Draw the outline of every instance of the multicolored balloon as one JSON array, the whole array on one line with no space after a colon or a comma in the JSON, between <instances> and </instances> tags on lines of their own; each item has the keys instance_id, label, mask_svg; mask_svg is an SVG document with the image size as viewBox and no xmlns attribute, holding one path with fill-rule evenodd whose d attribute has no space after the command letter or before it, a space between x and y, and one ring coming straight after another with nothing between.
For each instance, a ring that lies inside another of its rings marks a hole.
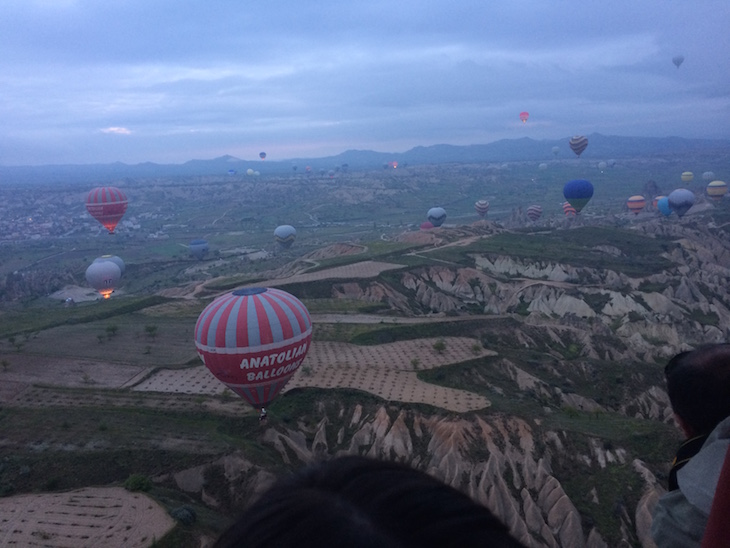
<instances>
[{"instance_id":1,"label":"multicolored balloon","mask_svg":"<svg viewBox=\"0 0 730 548\"><path fill-rule=\"evenodd\" d=\"M564 202L562 206L566 217L574 217L578 214L577 213L576 209L568 202Z\"/></svg>"},{"instance_id":2,"label":"multicolored balloon","mask_svg":"<svg viewBox=\"0 0 730 548\"><path fill-rule=\"evenodd\" d=\"M529 113L525 111L521 112L520 111L519 117L523 124L527 121L529 117Z\"/></svg>"},{"instance_id":3,"label":"multicolored balloon","mask_svg":"<svg viewBox=\"0 0 730 548\"><path fill-rule=\"evenodd\" d=\"M572 151L579 157L586 148L587 148L588 144L588 139L584 136L574 136L569 140L569 145Z\"/></svg>"},{"instance_id":4,"label":"multicolored balloon","mask_svg":"<svg viewBox=\"0 0 730 548\"><path fill-rule=\"evenodd\" d=\"M565 198L575 210L578 214L592 198L594 191L593 185L589 181L580 179L570 181L564 185L563 193Z\"/></svg>"},{"instance_id":5,"label":"multicolored balloon","mask_svg":"<svg viewBox=\"0 0 730 548\"><path fill-rule=\"evenodd\" d=\"M684 216L690 208L694 205L695 199L694 193L692 191L685 189L678 189L671 192L668 196L668 200L669 206L680 218Z\"/></svg>"},{"instance_id":6,"label":"multicolored balloon","mask_svg":"<svg viewBox=\"0 0 730 548\"><path fill-rule=\"evenodd\" d=\"M116 288L121 278L122 274L120 268L116 263L109 260L104 260L100 261L94 261L87 269L85 273L85 277L88 284L100 293L104 299L109 299L111 295Z\"/></svg>"},{"instance_id":7,"label":"multicolored balloon","mask_svg":"<svg viewBox=\"0 0 730 548\"><path fill-rule=\"evenodd\" d=\"M276 241L282 248L287 249L291 247L296 238L296 230L293 226L289 225L281 225L276 228L274 232L274 236Z\"/></svg>"},{"instance_id":8,"label":"multicolored balloon","mask_svg":"<svg viewBox=\"0 0 730 548\"><path fill-rule=\"evenodd\" d=\"M114 231L118 223L126 212L128 203L126 195L122 191L115 187L110 186L108 187L98 187L91 190L87 197L86 204L86 208L90 215L103 225L111 235Z\"/></svg>"},{"instance_id":9,"label":"multicolored balloon","mask_svg":"<svg viewBox=\"0 0 730 548\"><path fill-rule=\"evenodd\" d=\"M486 200L478 200L474 205L475 210L480 217L485 217L489 209L489 202Z\"/></svg>"},{"instance_id":10,"label":"multicolored balloon","mask_svg":"<svg viewBox=\"0 0 730 548\"><path fill-rule=\"evenodd\" d=\"M428 221L432 223L434 227L440 227L446 219L446 211L441 207L434 207L429 209L427 213L427 217Z\"/></svg>"},{"instance_id":11,"label":"multicolored balloon","mask_svg":"<svg viewBox=\"0 0 730 548\"><path fill-rule=\"evenodd\" d=\"M311 344L312 330L311 318L306 308L296 297L280 289L256 287L236 290L213 301L200 314L194 330L194 340L199 355L206 366L216 378L235 392L255 408L267 407L301 365Z\"/></svg>"},{"instance_id":12,"label":"multicolored balloon","mask_svg":"<svg viewBox=\"0 0 730 548\"><path fill-rule=\"evenodd\" d=\"M723 181L719 180L716 180L709 183L706 188L706 192L708 196L712 199L717 201L722 200L728 189L728 185Z\"/></svg>"},{"instance_id":13,"label":"multicolored balloon","mask_svg":"<svg viewBox=\"0 0 730 548\"><path fill-rule=\"evenodd\" d=\"M209 251L209 245L206 239L195 239L191 240L188 247L191 255L199 260L203 260L207 255Z\"/></svg>"},{"instance_id":14,"label":"multicolored balloon","mask_svg":"<svg viewBox=\"0 0 730 548\"><path fill-rule=\"evenodd\" d=\"M530 220L534 222L538 220L542 216L543 210L540 205L532 205L527 208L526 212L527 216Z\"/></svg>"},{"instance_id":15,"label":"multicolored balloon","mask_svg":"<svg viewBox=\"0 0 730 548\"><path fill-rule=\"evenodd\" d=\"M693 181L694 176L692 172L688 171L681 173L681 178L682 182L689 182Z\"/></svg>"},{"instance_id":16,"label":"multicolored balloon","mask_svg":"<svg viewBox=\"0 0 730 548\"><path fill-rule=\"evenodd\" d=\"M635 195L630 197L627 201L628 210L637 215L644 209L646 205L646 201L643 195Z\"/></svg>"}]
</instances>

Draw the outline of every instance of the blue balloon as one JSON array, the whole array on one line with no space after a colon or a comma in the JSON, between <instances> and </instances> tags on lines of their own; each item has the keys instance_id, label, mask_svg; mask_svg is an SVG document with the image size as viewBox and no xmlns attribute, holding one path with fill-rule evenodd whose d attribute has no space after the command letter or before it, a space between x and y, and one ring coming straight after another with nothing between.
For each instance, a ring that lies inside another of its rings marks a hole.
<instances>
[{"instance_id":1,"label":"blue balloon","mask_svg":"<svg viewBox=\"0 0 730 548\"><path fill-rule=\"evenodd\" d=\"M671 216L672 210L669 204L669 200L667 196L657 199L657 208L663 216Z\"/></svg>"},{"instance_id":2,"label":"blue balloon","mask_svg":"<svg viewBox=\"0 0 730 548\"><path fill-rule=\"evenodd\" d=\"M577 212L580 212L586 205L593 195L594 189L592 184L586 180L579 179L570 181L564 185L564 197Z\"/></svg>"},{"instance_id":3,"label":"blue balloon","mask_svg":"<svg viewBox=\"0 0 730 548\"><path fill-rule=\"evenodd\" d=\"M434 207L429 209L427 213L427 217L428 221L432 223L434 227L438 227L442 225L446 218L446 211L441 207Z\"/></svg>"},{"instance_id":4,"label":"blue balloon","mask_svg":"<svg viewBox=\"0 0 730 548\"><path fill-rule=\"evenodd\" d=\"M695 199L694 193L692 191L685 189L678 189L671 192L668 196L668 202L671 209L676 212L680 218L694 205Z\"/></svg>"}]
</instances>

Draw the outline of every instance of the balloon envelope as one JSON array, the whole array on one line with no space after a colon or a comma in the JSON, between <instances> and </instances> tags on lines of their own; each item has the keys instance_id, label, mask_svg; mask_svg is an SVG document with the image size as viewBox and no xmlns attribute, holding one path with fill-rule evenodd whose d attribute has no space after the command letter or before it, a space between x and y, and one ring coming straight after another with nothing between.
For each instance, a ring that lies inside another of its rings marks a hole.
<instances>
[{"instance_id":1,"label":"balloon envelope","mask_svg":"<svg viewBox=\"0 0 730 548\"><path fill-rule=\"evenodd\" d=\"M121 276L123 276L125 272L126 266L124 262L120 257L113 255L103 255L97 258L93 261L94 263L107 261L111 261L119 267Z\"/></svg>"},{"instance_id":2,"label":"balloon envelope","mask_svg":"<svg viewBox=\"0 0 730 548\"><path fill-rule=\"evenodd\" d=\"M707 171L702 174L702 176L703 180L710 181L714 180L715 176L714 172L710 171Z\"/></svg>"},{"instance_id":3,"label":"balloon envelope","mask_svg":"<svg viewBox=\"0 0 730 548\"><path fill-rule=\"evenodd\" d=\"M663 216L671 216L672 210L669 204L669 199L665 196L660 196L657 201L657 208Z\"/></svg>"},{"instance_id":4,"label":"balloon envelope","mask_svg":"<svg viewBox=\"0 0 730 548\"><path fill-rule=\"evenodd\" d=\"M260 151L259 156L264 161L267 156L266 152L261 152Z\"/></svg>"},{"instance_id":5,"label":"balloon envelope","mask_svg":"<svg viewBox=\"0 0 730 548\"><path fill-rule=\"evenodd\" d=\"M446 211L441 207L434 207L429 209L427 213L427 217L428 221L432 223L434 227L438 227L442 225L446 218Z\"/></svg>"},{"instance_id":6,"label":"balloon envelope","mask_svg":"<svg viewBox=\"0 0 730 548\"><path fill-rule=\"evenodd\" d=\"M563 206L564 214L568 217L574 217L578 214L577 213L576 209L568 202L564 202L562 208Z\"/></svg>"},{"instance_id":7,"label":"balloon envelope","mask_svg":"<svg viewBox=\"0 0 730 548\"><path fill-rule=\"evenodd\" d=\"M420 224L420 230L429 230L434 228L434 226L431 222L427 221L424 222Z\"/></svg>"},{"instance_id":8,"label":"balloon envelope","mask_svg":"<svg viewBox=\"0 0 730 548\"><path fill-rule=\"evenodd\" d=\"M629 210L636 215L642 211L646 205L646 201L643 195L635 195L630 197L627 201L627 206Z\"/></svg>"},{"instance_id":9,"label":"balloon envelope","mask_svg":"<svg viewBox=\"0 0 730 548\"><path fill-rule=\"evenodd\" d=\"M728 188L727 184L724 181L716 180L711 182L707 185L706 190L708 196L714 200L721 200L727 192Z\"/></svg>"},{"instance_id":10,"label":"balloon envelope","mask_svg":"<svg viewBox=\"0 0 730 548\"><path fill-rule=\"evenodd\" d=\"M683 55L676 55L678 56L673 57L672 61L674 65L678 68L680 67L680 65L684 62L684 58L685 59Z\"/></svg>"},{"instance_id":11,"label":"balloon envelope","mask_svg":"<svg viewBox=\"0 0 730 548\"><path fill-rule=\"evenodd\" d=\"M552 146L552 152L556 157L559 153L560 149L558 146L554 146L553 148Z\"/></svg>"},{"instance_id":12,"label":"balloon envelope","mask_svg":"<svg viewBox=\"0 0 730 548\"><path fill-rule=\"evenodd\" d=\"M598 163L598 169L602 171L606 169L608 166L607 162L602 161Z\"/></svg>"},{"instance_id":13,"label":"balloon envelope","mask_svg":"<svg viewBox=\"0 0 730 548\"><path fill-rule=\"evenodd\" d=\"M520 112L519 116L520 120L525 124L529 117L529 113L525 111L521 112Z\"/></svg>"},{"instance_id":14,"label":"balloon envelope","mask_svg":"<svg viewBox=\"0 0 730 548\"><path fill-rule=\"evenodd\" d=\"M587 180L578 179L567 182L564 187L564 197L576 211L577 214L582 210L591 198L594 192L593 185Z\"/></svg>"},{"instance_id":15,"label":"balloon envelope","mask_svg":"<svg viewBox=\"0 0 730 548\"><path fill-rule=\"evenodd\" d=\"M546 163L540 163L538 166L539 170L545 171L548 167L548 164Z\"/></svg>"},{"instance_id":16,"label":"balloon envelope","mask_svg":"<svg viewBox=\"0 0 730 548\"><path fill-rule=\"evenodd\" d=\"M199 260L202 260L208 254L209 250L209 245L207 240L201 239L195 239L190 241L189 245L189 249L192 256Z\"/></svg>"},{"instance_id":17,"label":"balloon envelope","mask_svg":"<svg viewBox=\"0 0 730 548\"><path fill-rule=\"evenodd\" d=\"M668 195L668 201L670 209L675 212L680 218L694 205L695 197L692 191L685 189L676 189Z\"/></svg>"},{"instance_id":18,"label":"balloon envelope","mask_svg":"<svg viewBox=\"0 0 730 548\"><path fill-rule=\"evenodd\" d=\"M305 306L293 295L279 289L258 287L238 290L216 299L205 308L198 318L194 332L194 339L198 353L206 366L215 377L256 408L267 407L302 364L311 343L312 327L310 316Z\"/></svg>"},{"instance_id":19,"label":"balloon envelope","mask_svg":"<svg viewBox=\"0 0 730 548\"><path fill-rule=\"evenodd\" d=\"M274 234L275 239L281 247L286 249L290 247L293 243L296 237L296 230L293 226L289 225L280 225L275 229Z\"/></svg>"},{"instance_id":20,"label":"balloon envelope","mask_svg":"<svg viewBox=\"0 0 730 548\"><path fill-rule=\"evenodd\" d=\"M528 217L532 222L537 221L541 217L543 210L540 205L532 205L527 208L526 213Z\"/></svg>"},{"instance_id":21,"label":"balloon envelope","mask_svg":"<svg viewBox=\"0 0 730 548\"><path fill-rule=\"evenodd\" d=\"M122 191L115 187L98 187L91 190L87 197L86 204L86 208L90 215L103 225L113 235L114 230L126 211L128 203L126 195Z\"/></svg>"},{"instance_id":22,"label":"balloon envelope","mask_svg":"<svg viewBox=\"0 0 730 548\"><path fill-rule=\"evenodd\" d=\"M105 261L93 262L87 269L85 275L86 280L89 285L100 293L104 299L108 299L116 287L120 280L122 275L119 266L112 261L106 260Z\"/></svg>"},{"instance_id":23,"label":"balloon envelope","mask_svg":"<svg viewBox=\"0 0 730 548\"><path fill-rule=\"evenodd\" d=\"M489 208L489 202L486 200L478 200L474 205L475 210L480 217L484 217L487 213Z\"/></svg>"},{"instance_id":24,"label":"balloon envelope","mask_svg":"<svg viewBox=\"0 0 730 548\"><path fill-rule=\"evenodd\" d=\"M587 148L588 144L588 139L584 136L574 136L569 140L569 145L571 149L576 155L580 156L585 149Z\"/></svg>"},{"instance_id":25,"label":"balloon envelope","mask_svg":"<svg viewBox=\"0 0 730 548\"><path fill-rule=\"evenodd\" d=\"M681 180L684 182L690 182L693 180L694 176L692 172L686 171L681 174Z\"/></svg>"}]
</instances>

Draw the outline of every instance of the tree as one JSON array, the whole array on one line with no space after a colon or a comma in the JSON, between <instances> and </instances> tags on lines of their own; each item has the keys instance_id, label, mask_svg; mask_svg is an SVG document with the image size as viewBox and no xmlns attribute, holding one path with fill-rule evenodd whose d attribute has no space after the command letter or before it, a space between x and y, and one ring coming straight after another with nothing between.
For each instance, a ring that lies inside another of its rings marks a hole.
<instances>
[{"instance_id":1,"label":"tree","mask_svg":"<svg viewBox=\"0 0 730 548\"><path fill-rule=\"evenodd\" d=\"M446 344L444 340L443 339L439 339L434 343L432 347L437 353L442 354L446 349Z\"/></svg>"}]
</instances>

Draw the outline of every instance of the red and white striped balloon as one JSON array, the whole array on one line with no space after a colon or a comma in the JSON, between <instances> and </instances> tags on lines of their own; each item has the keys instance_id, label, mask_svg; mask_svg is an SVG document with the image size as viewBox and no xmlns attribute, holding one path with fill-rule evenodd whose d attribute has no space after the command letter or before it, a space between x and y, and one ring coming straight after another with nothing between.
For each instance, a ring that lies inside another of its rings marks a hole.
<instances>
[{"instance_id":1,"label":"red and white striped balloon","mask_svg":"<svg viewBox=\"0 0 730 548\"><path fill-rule=\"evenodd\" d=\"M305 306L296 297L280 289L255 287L237 290L215 300L204 309L196 323L194 337L198 353L205 364L215 377L256 408L266 407L276 396L301 365L311 344L312 330L311 318Z\"/></svg>"},{"instance_id":2,"label":"red and white striped balloon","mask_svg":"<svg viewBox=\"0 0 730 548\"><path fill-rule=\"evenodd\" d=\"M90 191L87 197L86 203L86 207L90 215L98 221L112 234L126 211L128 203L126 195L122 191L115 187L97 187Z\"/></svg>"}]
</instances>

